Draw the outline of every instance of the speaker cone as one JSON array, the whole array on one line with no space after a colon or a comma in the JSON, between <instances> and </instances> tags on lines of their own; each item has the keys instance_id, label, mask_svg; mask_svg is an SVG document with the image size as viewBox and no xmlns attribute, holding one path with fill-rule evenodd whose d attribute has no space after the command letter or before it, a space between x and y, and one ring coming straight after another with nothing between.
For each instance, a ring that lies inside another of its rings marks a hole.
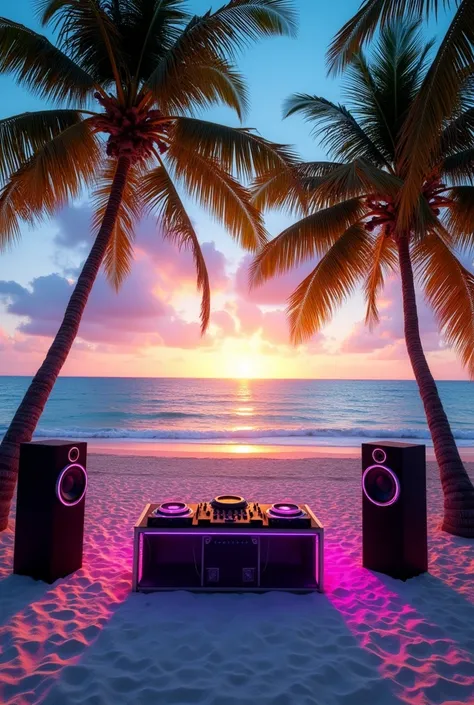
<instances>
[{"instance_id":1,"label":"speaker cone","mask_svg":"<svg viewBox=\"0 0 474 705\"><path fill-rule=\"evenodd\" d=\"M56 488L56 494L59 500L66 506L72 506L79 503L83 498L86 492L87 486L87 474L85 468L78 464L74 463L65 467L61 472L58 478Z\"/></svg>"},{"instance_id":2,"label":"speaker cone","mask_svg":"<svg viewBox=\"0 0 474 705\"><path fill-rule=\"evenodd\" d=\"M398 479L391 469L382 465L374 465L367 468L363 474L362 479L362 485L364 493L369 500L374 504L378 506L389 506L397 501L400 493L400 487Z\"/></svg>"}]
</instances>

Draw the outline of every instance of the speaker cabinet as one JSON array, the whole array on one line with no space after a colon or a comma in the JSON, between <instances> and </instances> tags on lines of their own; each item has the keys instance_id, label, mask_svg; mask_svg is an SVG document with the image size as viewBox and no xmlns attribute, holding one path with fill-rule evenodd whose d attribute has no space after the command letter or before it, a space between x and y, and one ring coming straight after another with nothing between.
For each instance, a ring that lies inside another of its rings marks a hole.
<instances>
[{"instance_id":1,"label":"speaker cabinet","mask_svg":"<svg viewBox=\"0 0 474 705\"><path fill-rule=\"evenodd\" d=\"M21 444L20 452L14 554L14 573L28 576L51 583L74 572L82 566L85 498L87 487L87 475L86 466L87 446L85 442L74 443L60 440L44 440L46 441Z\"/></svg>"},{"instance_id":2,"label":"speaker cabinet","mask_svg":"<svg viewBox=\"0 0 474 705\"><path fill-rule=\"evenodd\" d=\"M426 474L425 446L392 442L362 443L362 508L363 564L366 568L404 580L428 571L427 539Z\"/></svg>"}]
</instances>

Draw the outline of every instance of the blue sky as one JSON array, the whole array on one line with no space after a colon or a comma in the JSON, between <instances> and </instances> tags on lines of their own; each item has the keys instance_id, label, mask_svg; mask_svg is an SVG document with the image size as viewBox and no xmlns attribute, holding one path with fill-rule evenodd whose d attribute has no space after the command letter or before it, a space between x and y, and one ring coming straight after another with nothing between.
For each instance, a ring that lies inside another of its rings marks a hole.
<instances>
[{"instance_id":1,"label":"blue sky","mask_svg":"<svg viewBox=\"0 0 474 705\"><path fill-rule=\"evenodd\" d=\"M328 44L338 29L359 8L359 0L337 0L329 3L318 0L294 0L299 17L298 38L274 38L263 40L245 51L238 61L238 67L247 80L250 94L250 110L242 125L256 129L263 136L273 141L293 145L304 160L325 158L325 154L310 135L310 128L299 116L282 121L281 114L283 101L293 92L318 94L335 101L341 98L341 80L326 77L325 55ZM53 220L31 230L25 226L20 241L0 257L0 280L13 280L27 288L35 278L51 276L55 272L65 277L65 272L79 266L84 256L84 248L68 249L58 247L58 234L64 223ZM243 254L222 228L217 225L201 210L189 203L189 211L202 242L213 242L226 259L227 270L237 270ZM0 118L45 107L44 103L17 86L10 77L4 76L0 78ZM0 0L1 12L11 19L25 24L37 31L41 31L32 0ZM360 298L356 296L336 318L329 332L340 339L348 328L347 321L354 322L364 317ZM193 291L180 299L184 317L187 321L196 320L198 309L198 300ZM206 111L203 115L206 119L238 126L238 121L230 110L223 108ZM13 335L22 319L5 311L0 304L0 327L9 335ZM283 214L271 213L266 216L267 229L273 234L280 232L290 221ZM448 23L444 15L436 25L433 21L427 31L427 36L442 35ZM201 14L210 8L209 0L191 0L188 5L192 11ZM339 376L335 368L329 376ZM391 375L385 370L381 375ZM220 3L213 3L214 9ZM220 304L218 296L215 305Z\"/></svg>"},{"instance_id":2,"label":"blue sky","mask_svg":"<svg viewBox=\"0 0 474 705\"><path fill-rule=\"evenodd\" d=\"M294 145L304 159L324 158L324 153L310 135L308 125L299 117L293 117L285 121L281 119L282 102L293 92L307 92L321 95L332 100L340 100L340 80L326 77L325 52L330 39L340 27L358 8L360 0L337 0L329 3L318 0L294 0L300 20L297 39L271 38L249 48L240 58L238 64L248 83L250 95L250 111L243 125L255 128L265 137L274 141ZM31 277L48 269L55 256L48 233L52 229L47 227L33 233L25 233L23 243L16 247L0 264L2 279L7 267L13 277L24 283ZM11 78L0 76L0 118L44 107L44 103L16 85ZM1 9L6 16L39 31L43 31L34 10L35 4L32 0L2 0ZM200 234L206 239L212 236L229 256L238 257L238 251L224 232L191 206ZM223 108L206 111L207 119L234 125L239 123L231 111ZM281 214L269 214L267 221L269 230L276 235L287 221ZM201 14L211 6L208 0L193 0L188 3L192 11ZM446 23L442 22L434 30L441 31ZM220 3L213 3L212 7L217 7Z\"/></svg>"}]
</instances>

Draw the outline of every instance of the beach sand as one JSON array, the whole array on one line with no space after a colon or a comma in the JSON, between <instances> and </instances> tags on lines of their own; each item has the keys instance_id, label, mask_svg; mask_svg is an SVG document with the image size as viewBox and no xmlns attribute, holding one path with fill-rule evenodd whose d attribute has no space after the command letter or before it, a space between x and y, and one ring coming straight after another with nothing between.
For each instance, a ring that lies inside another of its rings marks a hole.
<instances>
[{"instance_id":1,"label":"beach sand","mask_svg":"<svg viewBox=\"0 0 474 705\"><path fill-rule=\"evenodd\" d=\"M86 509L84 565L79 572L51 586L12 574L13 525L0 536L0 702L4 705L72 705L78 703L94 705L250 705L365 705L474 703L474 543L439 532L442 498L435 464L428 463L428 485L430 573L402 583L361 568L361 501L359 460L350 458L202 457L118 457L109 454L89 456L90 481ZM132 527L146 502L170 498L205 499L229 490L260 501L292 500L309 503L326 526L325 594L192 594L187 592L131 594Z\"/></svg>"}]
</instances>

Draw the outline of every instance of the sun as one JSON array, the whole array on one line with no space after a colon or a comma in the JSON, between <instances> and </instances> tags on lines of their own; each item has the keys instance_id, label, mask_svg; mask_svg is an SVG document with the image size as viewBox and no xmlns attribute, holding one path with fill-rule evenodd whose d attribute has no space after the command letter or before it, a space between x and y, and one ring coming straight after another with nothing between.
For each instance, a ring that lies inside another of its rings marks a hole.
<instances>
[{"instance_id":1,"label":"sun","mask_svg":"<svg viewBox=\"0 0 474 705\"><path fill-rule=\"evenodd\" d=\"M258 371L256 362L252 358L248 357L240 357L236 360L236 364L234 372L234 377L238 379L246 379L258 377Z\"/></svg>"}]
</instances>

